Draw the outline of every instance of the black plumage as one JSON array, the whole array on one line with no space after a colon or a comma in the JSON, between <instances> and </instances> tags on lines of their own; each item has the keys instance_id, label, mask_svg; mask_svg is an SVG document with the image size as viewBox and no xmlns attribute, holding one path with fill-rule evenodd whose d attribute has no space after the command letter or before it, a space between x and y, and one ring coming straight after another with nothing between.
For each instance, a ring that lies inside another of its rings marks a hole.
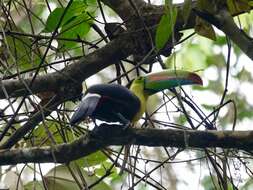
<instances>
[{"instance_id":1,"label":"black plumage","mask_svg":"<svg viewBox=\"0 0 253 190\"><path fill-rule=\"evenodd\" d=\"M79 106L77 110L72 117L69 124L73 125L84 119L89 116L90 118L97 119L108 122L119 122L125 124L131 121L139 110L140 106L140 102L139 98L130 91L130 90L123 86L115 84L97 84L99 85L94 85L87 89L86 93Z\"/></svg>"}]
</instances>

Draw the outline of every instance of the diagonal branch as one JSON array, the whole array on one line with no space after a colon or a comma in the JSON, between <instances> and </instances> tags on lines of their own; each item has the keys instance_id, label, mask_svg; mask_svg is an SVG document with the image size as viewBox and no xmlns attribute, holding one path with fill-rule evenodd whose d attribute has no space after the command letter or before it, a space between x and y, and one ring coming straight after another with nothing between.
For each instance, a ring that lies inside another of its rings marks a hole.
<instances>
[{"instance_id":1,"label":"diagonal branch","mask_svg":"<svg viewBox=\"0 0 253 190\"><path fill-rule=\"evenodd\" d=\"M10 97L16 97L23 96L27 94L30 94L29 91L31 91L35 94L41 92L49 91L56 92L61 91L61 88L64 88L66 85L69 86L68 84L79 85L86 79L94 74L107 67L114 64L118 61L127 57L131 53L132 49L132 45L131 38L125 35L122 35L121 38L113 40L105 46L93 52L82 58L78 61L66 67L62 70L58 72L51 73L41 76L37 76L28 92L25 83L30 85L31 78L24 79L24 83L20 80L4 80L0 81L0 86L4 86L5 89ZM0 99L6 98L2 88L0 90Z\"/></svg>"},{"instance_id":2,"label":"diagonal branch","mask_svg":"<svg viewBox=\"0 0 253 190\"><path fill-rule=\"evenodd\" d=\"M44 163L49 162L62 163L72 161L95 152L107 146L114 145L125 145L131 143L131 144L147 146L160 147L158 146L185 148L209 148L214 147L240 149L247 151L253 151L253 131L206 131L184 130L175 130L169 129L165 130L155 129L132 129L122 130L121 126L115 125L102 124L97 130L70 143L66 144L62 144L52 147L18 149L2 150L0 156L0 165L7 165L21 163L27 163L31 162L38 163Z\"/></svg>"},{"instance_id":3,"label":"diagonal branch","mask_svg":"<svg viewBox=\"0 0 253 190\"><path fill-rule=\"evenodd\" d=\"M222 31L239 47L249 58L253 60L253 50L252 52L253 46L253 39L237 26L232 16L227 9L223 8L225 9L221 9L214 15L211 14L206 12L202 12L195 9L194 10L198 16L199 16L215 26Z\"/></svg>"},{"instance_id":4,"label":"diagonal branch","mask_svg":"<svg viewBox=\"0 0 253 190\"><path fill-rule=\"evenodd\" d=\"M46 105L40 110L39 110L33 114L25 124L19 128L4 142L0 145L0 149L9 149L13 146L21 139L31 130L35 128L38 124L55 110L56 110L57 106L58 106L64 101L57 96L55 96L49 101L47 105ZM2 139L5 135L2 131L1 135ZM8 129L7 127L6 131L6 133Z\"/></svg>"},{"instance_id":5,"label":"diagonal branch","mask_svg":"<svg viewBox=\"0 0 253 190\"><path fill-rule=\"evenodd\" d=\"M130 31L130 34L122 35L105 46L82 58L77 62L70 65L60 71L36 77L30 90L34 93L49 91L57 91L62 88L67 84L76 85L76 84L80 85L81 82L105 68L121 60L134 53L138 47L136 47L136 41L143 42L142 38L143 32L143 26L139 24L139 18L128 0L112 1L114 0L103 0L104 3L112 8L122 19L131 28L132 25L139 26L139 28L133 28L137 31ZM249 57L253 59L252 50L252 40L237 27L232 19L234 18L226 13L228 12L220 11L220 13L216 16L222 24L219 28L227 34ZM160 19L163 14L164 6L157 6L145 3L144 1L140 0L134 2L139 9L140 14L149 28L154 31L158 24ZM24 84L24 83L19 80L0 80L0 86L4 86L10 98L11 97L16 97L23 96L29 93ZM175 31L180 31L185 29L194 28L196 15L194 11L191 11L188 21L185 25L183 17L184 14L183 9L183 4L177 4L178 11L178 15L175 27ZM6 98L1 87L0 89L0 99ZM26 84L30 84L31 78L24 79ZM196 4L195 1L191 7L196 8ZM240 12L235 14L241 14ZM138 35L140 36L138 40Z\"/></svg>"}]
</instances>

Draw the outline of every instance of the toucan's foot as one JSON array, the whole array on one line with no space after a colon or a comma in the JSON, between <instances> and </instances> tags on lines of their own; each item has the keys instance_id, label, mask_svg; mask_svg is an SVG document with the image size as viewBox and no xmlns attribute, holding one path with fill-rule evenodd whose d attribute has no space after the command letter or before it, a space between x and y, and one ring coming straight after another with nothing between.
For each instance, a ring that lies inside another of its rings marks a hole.
<instances>
[{"instance_id":1,"label":"toucan's foot","mask_svg":"<svg viewBox=\"0 0 253 190\"><path fill-rule=\"evenodd\" d=\"M91 132L95 134L97 134L99 132L100 128L99 126L95 125L95 126Z\"/></svg>"},{"instance_id":2,"label":"toucan's foot","mask_svg":"<svg viewBox=\"0 0 253 190\"><path fill-rule=\"evenodd\" d=\"M120 113L115 113L115 116L118 117L121 122L119 122L123 124L123 130L125 130L130 126L131 122L127 119Z\"/></svg>"},{"instance_id":3,"label":"toucan's foot","mask_svg":"<svg viewBox=\"0 0 253 190\"><path fill-rule=\"evenodd\" d=\"M128 122L123 125L123 130L124 130L128 129L131 124L129 120Z\"/></svg>"},{"instance_id":4,"label":"toucan's foot","mask_svg":"<svg viewBox=\"0 0 253 190\"><path fill-rule=\"evenodd\" d=\"M110 135L108 134L111 134L113 127L104 123L103 122L100 126L96 125L91 132L91 134L96 136L97 137L106 137Z\"/></svg>"},{"instance_id":5,"label":"toucan's foot","mask_svg":"<svg viewBox=\"0 0 253 190\"><path fill-rule=\"evenodd\" d=\"M112 136L117 136L118 134L122 134L123 130L121 126L123 125L116 125L104 123L103 123L99 126L95 126L93 130L92 129L91 134L97 136L95 137L99 137L104 138L102 137L108 138Z\"/></svg>"}]
</instances>

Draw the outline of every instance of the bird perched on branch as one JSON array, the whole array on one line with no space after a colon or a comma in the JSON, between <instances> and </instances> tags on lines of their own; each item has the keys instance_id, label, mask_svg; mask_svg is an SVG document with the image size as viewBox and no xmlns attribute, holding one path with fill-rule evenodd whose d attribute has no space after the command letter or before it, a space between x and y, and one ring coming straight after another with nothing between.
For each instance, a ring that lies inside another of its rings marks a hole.
<instances>
[{"instance_id":1,"label":"bird perched on branch","mask_svg":"<svg viewBox=\"0 0 253 190\"><path fill-rule=\"evenodd\" d=\"M108 122L120 122L125 128L131 125L134 126L136 122L140 119L145 111L146 107L146 103L149 96L154 94L165 89L168 89L184 85L202 85L202 81L200 77L196 74L192 72L185 71L179 70L166 70L159 72L137 77L132 83L129 89L123 86L115 84L100 84L92 86L88 88L79 106L73 115L70 121L70 124L73 125L89 117L93 119L97 119Z\"/></svg>"},{"instance_id":2,"label":"bird perched on branch","mask_svg":"<svg viewBox=\"0 0 253 190\"><path fill-rule=\"evenodd\" d=\"M137 122L142 116L145 111L146 105L147 100L149 96L163 90L185 85L194 85L192 84L202 85L202 81L200 77L196 74L191 72L179 70L166 70L159 72L137 77L132 83L129 89L123 86L115 84L102 84L94 85L87 89L86 93L74 114L70 121L71 126L89 117L95 119L97 119L108 122L119 122L125 125L128 124Z\"/></svg>"}]
</instances>

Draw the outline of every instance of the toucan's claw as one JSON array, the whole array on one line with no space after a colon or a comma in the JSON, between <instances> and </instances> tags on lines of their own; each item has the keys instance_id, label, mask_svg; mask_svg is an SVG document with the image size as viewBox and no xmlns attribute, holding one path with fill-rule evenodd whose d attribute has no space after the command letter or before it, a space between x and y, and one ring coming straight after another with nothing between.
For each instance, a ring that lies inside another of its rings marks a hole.
<instances>
[{"instance_id":1,"label":"toucan's claw","mask_svg":"<svg viewBox=\"0 0 253 190\"><path fill-rule=\"evenodd\" d=\"M131 124L131 122L129 120L127 123L123 125L123 130L124 130L128 129Z\"/></svg>"},{"instance_id":2,"label":"toucan's claw","mask_svg":"<svg viewBox=\"0 0 253 190\"><path fill-rule=\"evenodd\" d=\"M127 119L120 113L116 113L116 115L119 119L123 125L123 130L126 130L131 124L131 122Z\"/></svg>"}]
</instances>

